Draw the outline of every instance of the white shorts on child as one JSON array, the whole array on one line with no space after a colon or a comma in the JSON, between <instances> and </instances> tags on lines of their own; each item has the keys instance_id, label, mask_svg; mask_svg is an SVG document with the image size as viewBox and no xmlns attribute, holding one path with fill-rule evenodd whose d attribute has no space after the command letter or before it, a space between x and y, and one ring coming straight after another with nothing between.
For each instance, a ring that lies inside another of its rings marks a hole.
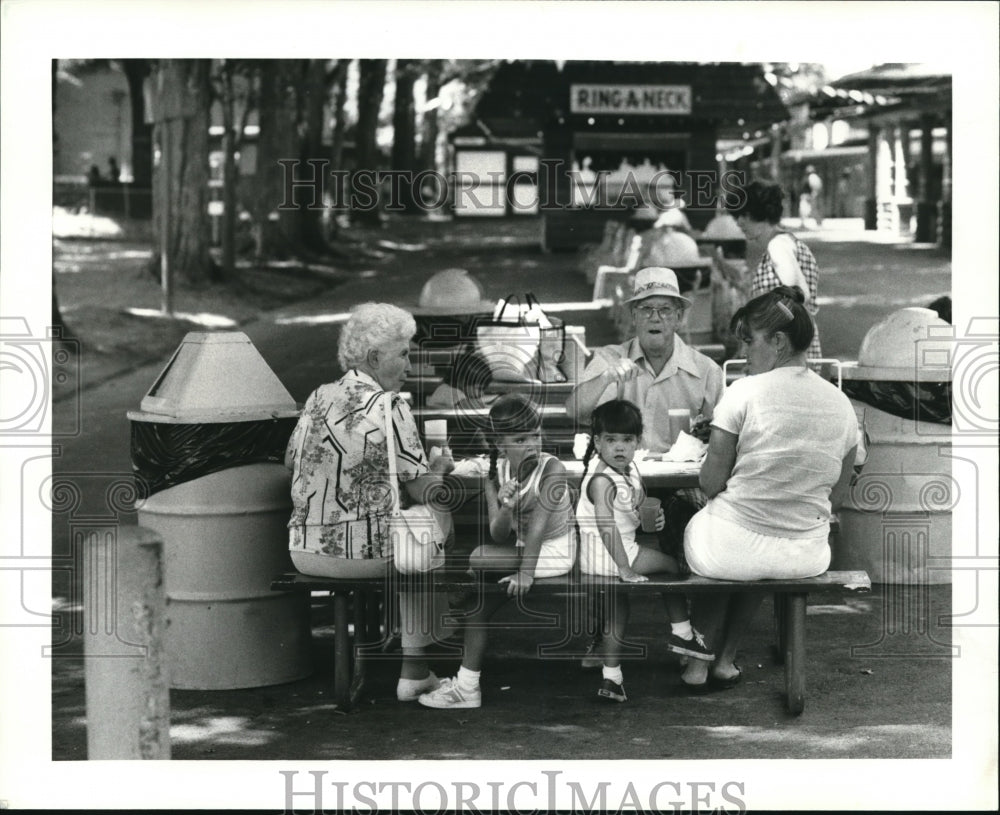
<instances>
[{"instance_id":1,"label":"white shorts on child","mask_svg":"<svg viewBox=\"0 0 1000 815\"><path fill-rule=\"evenodd\" d=\"M558 537L548 539L542 542L533 575L536 578L554 577L567 574L572 570L576 556L576 538L573 530L569 529L565 534ZM524 543L519 540L516 545L519 549L524 547Z\"/></svg>"},{"instance_id":2,"label":"white shorts on child","mask_svg":"<svg viewBox=\"0 0 1000 815\"><path fill-rule=\"evenodd\" d=\"M600 537L595 534L589 534L584 536L581 542L580 556L581 570L582 574L609 577L619 577L619 570L607 548ZM630 541L622 541L623 548L630 566L634 563L639 551L639 546L634 539Z\"/></svg>"}]
</instances>

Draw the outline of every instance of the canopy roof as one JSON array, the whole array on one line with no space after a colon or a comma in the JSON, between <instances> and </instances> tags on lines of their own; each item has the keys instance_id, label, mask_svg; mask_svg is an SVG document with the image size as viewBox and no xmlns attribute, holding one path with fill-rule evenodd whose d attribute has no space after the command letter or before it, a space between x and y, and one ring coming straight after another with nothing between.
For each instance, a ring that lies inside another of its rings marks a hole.
<instances>
[{"instance_id":1,"label":"canopy roof","mask_svg":"<svg viewBox=\"0 0 1000 815\"><path fill-rule=\"evenodd\" d=\"M764 78L760 64L719 63L570 61L560 64L551 60L508 61L499 67L476 107L476 118L487 121L512 118L536 122L544 129L578 125L590 118L619 129L618 115L589 115L570 112L570 85L577 84L641 85L682 85L691 87L691 113L684 115L629 115L628 126L632 130L685 129L692 127L715 127L720 137L739 137L788 118L788 112L775 90Z\"/></svg>"}]
</instances>

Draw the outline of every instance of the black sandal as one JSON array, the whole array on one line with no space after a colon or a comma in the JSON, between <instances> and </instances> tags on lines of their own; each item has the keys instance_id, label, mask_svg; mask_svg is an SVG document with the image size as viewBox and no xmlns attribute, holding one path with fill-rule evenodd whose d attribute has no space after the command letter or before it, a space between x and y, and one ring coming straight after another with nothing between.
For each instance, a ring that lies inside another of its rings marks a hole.
<instances>
[{"instance_id":1,"label":"black sandal","mask_svg":"<svg viewBox=\"0 0 1000 815\"><path fill-rule=\"evenodd\" d=\"M707 684L718 690L727 690L736 687L742 681L742 669L737 665L734 666L738 672L733 676L725 678L719 677L710 672L708 676Z\"/></svg>"}]
</instances>

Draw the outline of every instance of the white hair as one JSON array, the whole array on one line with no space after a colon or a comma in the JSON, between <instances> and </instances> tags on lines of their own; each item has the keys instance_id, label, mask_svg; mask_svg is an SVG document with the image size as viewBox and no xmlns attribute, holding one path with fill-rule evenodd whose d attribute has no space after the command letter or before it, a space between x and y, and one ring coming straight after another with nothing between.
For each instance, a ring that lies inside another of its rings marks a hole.
<instances>
[{"instance_id":1,"label":"white hair","mask_svg":"<svg viewBox=\"0 0 1000 815\"><path fill-rule=\"evenodd\" d=\"M370 350L380 348L389 342L408 341L416 332L416 324L412 314L392 304L368 302L355 307L350 317L343 327L340 335L338 347L338 360L342 369L346 371L364 362Z\"/></svg>"}]
</instances>

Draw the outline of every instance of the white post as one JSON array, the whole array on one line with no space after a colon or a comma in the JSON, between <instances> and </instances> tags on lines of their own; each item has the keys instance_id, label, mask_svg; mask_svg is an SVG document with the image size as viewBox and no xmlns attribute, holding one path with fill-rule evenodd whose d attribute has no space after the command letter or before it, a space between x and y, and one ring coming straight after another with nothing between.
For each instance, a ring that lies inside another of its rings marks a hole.
<instances>
[{"instance_id":1,"label":"white post","mask_svg":"<svg viewBox=\"0 0 1000 815\"><path fill-rule=\"evenodd\" d=\"M161 567L162 538L154 531L136 526L124 526L103 534L97 533L86 543L84 553L84 640L88 759L169 759L169 686L163 650L163 638L166 621L166 604Z\"/></svg>"}]
</instances>

